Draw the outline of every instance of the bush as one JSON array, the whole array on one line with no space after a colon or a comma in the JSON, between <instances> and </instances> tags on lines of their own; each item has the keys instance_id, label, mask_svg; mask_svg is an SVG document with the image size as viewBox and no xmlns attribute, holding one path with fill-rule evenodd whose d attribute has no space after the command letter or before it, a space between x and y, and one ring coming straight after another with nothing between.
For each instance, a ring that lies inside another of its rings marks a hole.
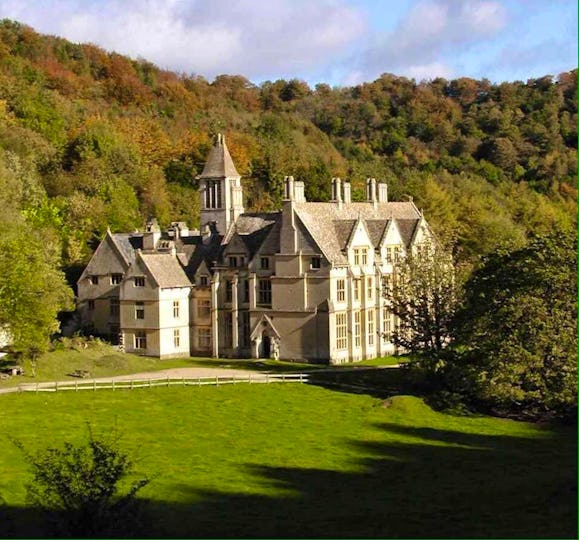
<instances>
[{"instance_id":1,"label":"bush","mask_svg":"<svg viewBox=\"0 0 579 540\"><path fill-rule=\"evenodd\" d=\"M132 472L133 466L127 455L120 450L116 443L94 438L91 433L87 443L78 446L66 441L63 448L48 448L33 455L27 452L19 441L14 442L24 453L33 473L33 480L27 487L27 496L30 503L46 512L51 527L58 536L68 536L83 537L90 536L117 535L124 530L134 529L138 515L136 501L136 493L151 481L146 477L132 483L123 494L119 488L119 483Z\"/></svg>"}]
</instances>

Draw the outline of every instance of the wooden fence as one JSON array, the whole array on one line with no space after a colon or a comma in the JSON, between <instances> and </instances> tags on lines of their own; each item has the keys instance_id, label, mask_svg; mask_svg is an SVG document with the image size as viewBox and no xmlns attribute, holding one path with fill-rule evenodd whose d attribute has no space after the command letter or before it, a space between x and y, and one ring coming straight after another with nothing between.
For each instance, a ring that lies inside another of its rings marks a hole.
<instances>
[{"instance_id":1,"label":"wooden fence","mask_svg":"<svg viewBox=\"0 0 579 540\"><path fill-rule=\"evenodd\" d=\"M124 390L128 389L179 386L203 386L207 385L216 386L243 383L277 383L281 382L288 383L292 382L307 383L310 375L302 373L266 374L256 373L249 373L249 375L204 377L158 378L122 380L109 380L99 379L75 381L23 384L19 385L18 390L22 392L50 392L90 390L94 391L103 389L116 390Z\"/></svg>"}]
</instances>

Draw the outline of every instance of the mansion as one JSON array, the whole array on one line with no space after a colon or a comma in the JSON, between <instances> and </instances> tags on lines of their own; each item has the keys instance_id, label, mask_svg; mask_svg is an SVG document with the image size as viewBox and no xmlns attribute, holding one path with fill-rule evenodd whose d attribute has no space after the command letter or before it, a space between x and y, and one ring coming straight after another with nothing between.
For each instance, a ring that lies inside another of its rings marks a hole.
<instances>
[{"instance_id":1,"label":"mansion","mask_svg":"<svg viewBox=\"0 0 579 540\"><path fill-rule=\"evenodd\" d=\"M387 185L368 178L365 202L352 202L350 183L332 178L332 201L327 203L306 201L303 183L286 176L282 211L267 213L245 213L241 178L234 165L223 136L219 135L198 178L201 201L201 230L190 230L184 222L175 222L164 232L152 218L143 232L107 233L78 281L78 308L84 328L122 343L127 352L164 358L196 355L217 357L276 358L317 362L344 363L396 353L390 336L396 320L386 307L382 288L389 285L395 263L432 236L426 221L413 202L388 202Z\"/></svg>"}]
</instances>

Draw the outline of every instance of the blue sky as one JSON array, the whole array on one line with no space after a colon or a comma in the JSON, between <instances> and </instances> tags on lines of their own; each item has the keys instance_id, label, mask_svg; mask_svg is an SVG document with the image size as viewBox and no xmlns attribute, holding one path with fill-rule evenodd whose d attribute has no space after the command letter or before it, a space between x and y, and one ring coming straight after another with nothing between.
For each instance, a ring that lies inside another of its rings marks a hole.
<instances>
[{"instance_id":1,"label":"blue sky","mask_svg":"<svg viewBox=\"0 0 579 540\"><path fill-rule=\"evenodd\" d=\"M41 32L62 36L76 42L92 42L106 49L150 60L161 67L189 74L200 74L211 80L218 74L242 74L254 82L297 77L311 83L326 82L332 85L349 85L374 79L385 72L412 77L419 80L442 76L448 78L462 77L487 78L494 82L506 80L524 80L549 74L553 75L577 67L577 0L159 0L0 0L0 18L8 17L28 24Z\"/></svg>"}]
</instances>

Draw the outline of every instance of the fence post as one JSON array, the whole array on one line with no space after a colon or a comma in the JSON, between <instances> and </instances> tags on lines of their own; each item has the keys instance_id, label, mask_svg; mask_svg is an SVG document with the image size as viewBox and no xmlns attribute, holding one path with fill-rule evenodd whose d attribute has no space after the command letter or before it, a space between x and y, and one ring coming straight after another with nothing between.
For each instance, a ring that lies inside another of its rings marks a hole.
<instances>
[{"instance_id":1,"label":"fence post","mask_svg":"<svg viewBox=\"0 0 579 540\"><path fill-rule=\"evenodd\" d=\"M75 391L78 392L78 381L75 381Z\"/></svg>"},{"instance_id":2,"label":"fence post","mask_svg":"<svg viewBox=\"0 0 579 540\"><path fill-rule=\"evenodd\" d=\"M251 385L252 380L251 375L251 374L250 372L249 375L248 380Z\"/></svg>"},{"instance_id":3,"label":"fence post","mask_svg":"<svg viewBox=\"0 0 579 540\"><path fill-rule=\"evenodd\" d=\"M112 383L112 390L115 391L115 381L113 378Z\"/></svg>"},{"instance_id":4,"label":"fence post","mask_svg":"<svg viewBox=\"0 0 579 540\"><path fill-rule=\"evenodd\" d=\"M266 373L266 384L269 384L270 380L269 382L269 375L270 374Z\"/></svg>"},{"instance_id":5,"label":"fence post","mask_svg":"<svg viewBox=\"0 0 579 540\"><path fill-rule=\"evenodd\" d=\"M93 391L96 391L96 379L93 379Z\"/></svg>"},{"instance_id":6,"label":"fence post","mask_svg":"<svg viewBox=\"0 0 579 540\"><path fill-rule=\"evenodd\" d=\"M39 385L37 381L36 386L36 393L38 393L38 391Z\"/></svg>"},{"instance_id":7,"label":"fence post","mask_svg":"<svg viewBox=\"0 0 579 540\"><path fill-rule=\"evenodd\" d=\"M217 375L215 378L215 382L217 387L219 386L219 379Z\"/></svg>"},{"instance_id":8,"label":"fence post","mask_svg":"<svg viewBox=\"0 0 579 540\"><path fill-rule=\"evenodd\" d=\"M282 373L282 382L285 382L285 373Z\"/></svg>"},{"instance_id":9,"label":"fence post","mask_svg":"<svg viewBox=\"0 0 579 540\"><path fill-rule=\"evenodd\" d=\"M198 386L201 386L201 378L199 377L197 378L198 382Z\"/></svg>"},{"instance_id":10,"label":"fence post","mask_svg":"<svg viewBox=\"0 0 579 540\"><path fill-rule=\"evenodd\" d=\"M55 392L58 392L58 381L55 381Z\"/></svg>"},{"instance_id":11,"label":"fence post","mask_svg":"<svg viewBox=\"0 0 579 540\"><path fill-rule=\"evenodd\" d=\"M167 376L167 387L171 386L170 385L169 380L169 376Z\"/></svg>"},{"instance_id":12,"label":"fence post","mask_svg":"<svg viewBox=\"0 0 579 540\"><path fill-rule=\"evenodd\" d=\"M149 377L148 383L149 381L149 388L153 387L152 386L151 384L151 380Z\"/></svg>"},{"instance_id":13,"label":"fence post","mask_svg":"<svg viewBox=\"0 0 579 540\"><path fill-rule=\"evenodd\" d=\"M185 379L183 375L182 380L182 386L185 386Z\"/></svg>"},{"instance_id":14,"label":"fence post","mask_svg":"<svg viewBox=\"0 0 579 540\"><path fill-rule=\"evenodd\" d=\"M134 382L131 378L130 384L130 388L132 391L133 387L133 382Z\"/></svg>"},{"instance_id":15,"label":"fence post","mask_svg":"<svg viewBox=\"0 0 579 540\"><path fill-rule=\"evenodd\" d=\"M299 379L300 383L303 383L303 375L300 371L300 375Z\"/></svg>"}]
</instances>

